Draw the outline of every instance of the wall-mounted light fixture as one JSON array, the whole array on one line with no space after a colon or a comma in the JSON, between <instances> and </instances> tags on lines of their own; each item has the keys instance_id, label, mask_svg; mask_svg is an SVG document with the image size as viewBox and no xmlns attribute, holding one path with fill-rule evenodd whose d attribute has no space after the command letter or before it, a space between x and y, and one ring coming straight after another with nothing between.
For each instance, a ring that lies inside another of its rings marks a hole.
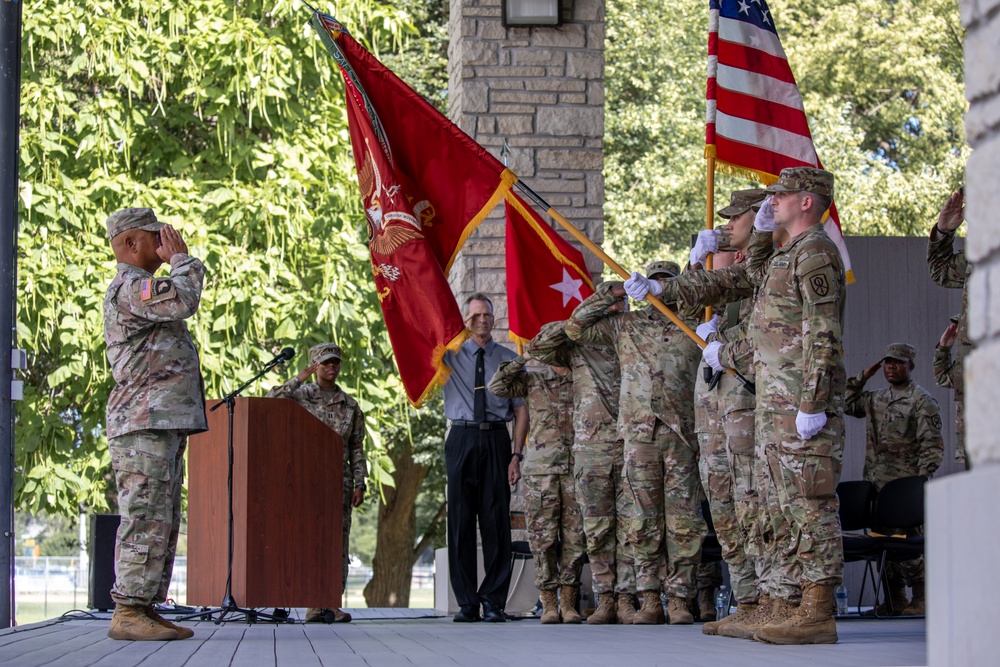
<instances>
[{"instance_id":1,"label":"wall-mounted light fixture","mask_svg":"<svg viewBox=\"0 0 1000 667\"><path fill-rule=\"evenodd\" d=\"M502 0L502 24L506 27L540 26L555 27L561 25L560 6L560 0Z\"/></svg>"}]
</instances>

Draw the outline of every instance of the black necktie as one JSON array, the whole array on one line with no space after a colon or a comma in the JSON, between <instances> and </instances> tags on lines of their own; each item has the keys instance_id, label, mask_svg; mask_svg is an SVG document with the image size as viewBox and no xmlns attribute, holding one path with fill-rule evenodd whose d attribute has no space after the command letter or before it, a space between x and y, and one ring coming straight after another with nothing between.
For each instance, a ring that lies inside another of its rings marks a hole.
<instances>
[{"instance_id":1,"label":"black necktie","mask_svg":"<svg viewBox=\"0 0 1000 667\"><path fill-rule=\"evenodd\" d=\"M474 396L474 421L481 423L486 420L486 401L484 349L480 348L476 353L475 383Z\"/></svg>"}]
</instances>

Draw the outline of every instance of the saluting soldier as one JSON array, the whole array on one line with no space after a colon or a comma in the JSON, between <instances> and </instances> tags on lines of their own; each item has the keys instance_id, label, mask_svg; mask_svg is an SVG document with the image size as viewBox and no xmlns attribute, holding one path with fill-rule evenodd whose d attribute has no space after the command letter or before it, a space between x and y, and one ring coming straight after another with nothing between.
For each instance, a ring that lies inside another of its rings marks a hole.
<instances>
[{"instance_id":1,"label":"saluting soldier","mask_svg":"<svg viewBox=\"0 0 1000 667\"><path fill-rule=\"evenodd\" d=\"M192 637L193 630L166 621L154 610L154 605L165 601L171 578L180 523L181 490L184 478L183 458L188 435L208 429L199 357L184 320L194 315L199 307L205 271L202 261L189 255L187 246L178 231L158 221L151 208L128 208L112 214L106 222L109 239L117 261L117 274L107 290L104 306L106 353L115 383L108 400L106 424L112 467L115 475L121 519L115 546L115 583L111 593L116 605L107 636L120 640L171 640ZM169 278L157 278L154 274L166 261L171 267Z\"/></svg>"},{"instance_id":2,"label":"saluting soldier","mask_svg":"<svg viewBox=\"0 0 1000 667\"><path fill-rule=\"evenodd\" d=\"M368 472L364 452L364 443L366 436L365 417L356 400L344 391L337 382L341 370L342 350L335 342L317 344L309 350L310 365L284 384L269 391L266 397L293 399L342 437L344 445L343 486L342 589L345 590L349 568L349 541L352 522L352 510L363 502ZM351 615L338 608L308 608L304 622L351 622ZM306 383L315 374L317 381Z\"/></svg>"},{"instance_id":3,"label":"saluting soldier","mask_svg":"<svg viewBox=\"0 0 1000 667\"><path fill-rule=\"evenodd\" d=\"M539 590L543 608L541 623L581 624L582 618L576 609L582 565L587 552L573 475L573 382L570 370L570 350L574 345L563 332L563 321L545 324L522 355L501 363L487 387L488 391L501 398L525 398L532 427L522 454L521 473L523 481L529 542L536 568L535 585ZM526 367L534 350L542 345L557 349L552 364L539 367Z\"/></svg>"}]
</instances>

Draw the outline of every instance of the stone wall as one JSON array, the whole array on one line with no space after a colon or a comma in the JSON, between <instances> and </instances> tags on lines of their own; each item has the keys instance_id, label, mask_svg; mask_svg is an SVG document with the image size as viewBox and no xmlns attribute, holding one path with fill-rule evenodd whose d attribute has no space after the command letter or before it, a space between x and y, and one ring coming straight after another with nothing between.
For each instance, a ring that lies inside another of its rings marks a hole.
<instances>
[{"instance_id":1,"label":"stone wall","mask_svg":"<svg viewBox=\"0 0 1000 667\"><path fill-rule=\"evenodd\" d=\"M996 665L1000 651L1000 635L996 631L996 602L1000 595L1000 577L995 564L1000 542L1000 513L995 511L1000 484L1000 440L995 413L1000 384L1000 218L996 217L1000 206L1000 70L996 62L1000 49L1000 0L959 0L962 21L967 31L965 46L966 95L971 105L965 120L967 139L973 151L966 168L966 223L968 227L967 257L974 263L974 275L968 288L970 333L976 349L966 358L966 443L973 470L930 482L927 493L927 520L928 663L934 667Z\"/></svg>"},{"instance_id":2,"label":"stone wall","mask_svg":"<svg viewBox=\"0 0 1000 667\"><path fill-rule=\"evenodd\" d=\"M974 150L967 164L966 177L968 240L968 256L975 266L970 288L970 334L977 349L967 359L967 400L966 419L970 456L974 466L1000 462L1000 445L995 417L997 391L1000 381L1000 222L996 213L1000 207L1000 71L996 61L1000 51L1000 0L964 0L960 3L962 19L967 29L966 47L966 95L971 105L966 118L967 141Z\"/></svg>"},{"instance_id":3,"label":"stone wall","mask_svg":"<svg viewBox=\"0 0 1000 667\"><path fill-rule=\"evenodd\" d=\"M599 245L603 242L603 139L604 89L603 76L604 0L575 0L563 3L563 26L557 27L505 28L501 22L501 0L451 0L449 63L449 113L454 122L499 159L505 137L510 145L509 166L522 180ZM453 265L450 280L460 304L471 293L480 291L493 298L497 317L495 340L507 340L506 287L504 269L504 210L502 204L481 224ZM602 271L601 262L586 252L589 270L596 275Z\"/></svg>"}]
</instances>

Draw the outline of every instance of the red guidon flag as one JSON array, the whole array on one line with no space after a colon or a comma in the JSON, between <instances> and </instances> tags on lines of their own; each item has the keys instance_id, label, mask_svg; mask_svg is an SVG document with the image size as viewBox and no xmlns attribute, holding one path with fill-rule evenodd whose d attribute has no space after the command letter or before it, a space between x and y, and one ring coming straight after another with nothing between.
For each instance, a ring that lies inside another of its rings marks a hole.
<instances>
[{"instance_id":1,"label":"red guidon flag","mask_svg":"<svg viewBox=\"0 0 1000 667\"><path fill-rule=\"evenodd\" d=\"M775 184L782 168L802 166L823 168L814 146L800 93L777 34L773 17L765 0L710 0L706 136L706 158L714 157L717 170L758 181L766 185ZM849 283L854 280L850 261L836 208L832 204L826 230L842 255Z\"/></svg>"},{"instance_id":2,"label":"red guidon flag","mask_svg":"<svg viewBox=\"0 0 1000 667\"><path fill-rule=\"evenodd\" d=\"M513 341L525 344L537 335L542 325L554 321L567 319L582 300L594 293L594 286L582 253L546 224L534 210L511 190L506 195L506 272L508 299L509 336Z\"/></svg>"},{"instance_id":3,"label":"red guidon flag","mask_svg":"<svg viewBox=\"0 0 1000 667\"><path fill-rule=\"evenodd\" d=\"M446 349L457 349L468 335L447 279L448 270L468 236L510 188L516 177L353 40L335 19L316 11L310 21L340 68L344 80L351 141L367 220L372 273L400 376L409 401L417 407L450 373L440 360Z\"/></svg>"}]
</instances>

